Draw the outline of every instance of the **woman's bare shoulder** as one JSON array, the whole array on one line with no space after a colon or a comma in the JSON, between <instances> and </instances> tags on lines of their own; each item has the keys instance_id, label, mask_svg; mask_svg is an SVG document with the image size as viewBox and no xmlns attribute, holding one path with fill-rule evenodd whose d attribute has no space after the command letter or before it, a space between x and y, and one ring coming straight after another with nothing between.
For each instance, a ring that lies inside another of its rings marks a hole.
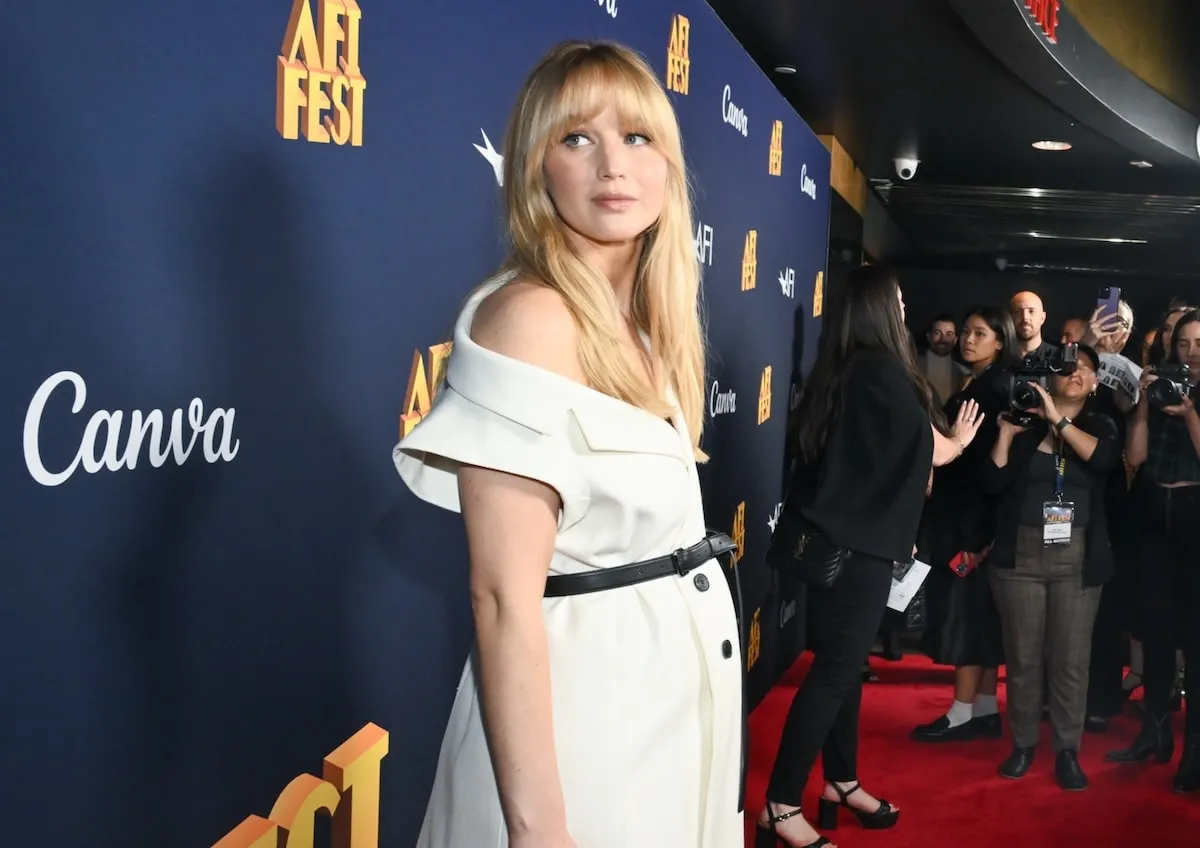
<instances>
[{"instance_id":1,"label":"woman's bare shoulder","mask_svg":"<svg viewBox=\"0 0 1200 848\"><path fill-rule=\"evenodd\" d=\"M537 366L580 382L584 381L577 350L578 330L566 303L557 291L531 278L518 277L487 296L479 305L471 323L470 336L475 343L496 353Z\"/></svg>"}]
</instances>

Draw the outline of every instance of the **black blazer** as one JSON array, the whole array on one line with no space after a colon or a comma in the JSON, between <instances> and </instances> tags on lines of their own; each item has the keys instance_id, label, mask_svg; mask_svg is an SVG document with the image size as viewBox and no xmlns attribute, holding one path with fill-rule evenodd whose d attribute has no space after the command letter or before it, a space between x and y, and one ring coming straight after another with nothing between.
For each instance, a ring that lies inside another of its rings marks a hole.
<instances>
[{"instance_id":1,"label":"black blazer","mask_svg":"<svg viewBox=\"0 0 1200 848\"><path fill-rule=\"evenodd\" d=\"M1099 586L1111 579L1115 568L1109 537L1106 510L1106 490L1110 473L1122 455L1117 426L1108 415L1084 409L1073 425L1099 440L1090 460L1085 462L1076 458L1089 481L1089 520L1085 536L1084 585ZM1003 568L1014 568L1017 535L1029 468L1037 448L1048 432L1049 423L1039 419L1034 425L1014 437L1007 463L1004 468L998 468L989 455L984 465L983 485L985 490L998 496L995 537L987 561L988 565Z\"/></svg>"}]
</instances>

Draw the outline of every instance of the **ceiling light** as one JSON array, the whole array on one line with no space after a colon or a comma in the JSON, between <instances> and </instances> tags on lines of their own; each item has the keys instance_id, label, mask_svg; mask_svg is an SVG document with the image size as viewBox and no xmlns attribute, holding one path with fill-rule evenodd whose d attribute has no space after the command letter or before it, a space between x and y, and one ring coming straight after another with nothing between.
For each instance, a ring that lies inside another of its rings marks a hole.
<instances>
[{"instance_id":1,"label":"ceiling light","mask_svg":"<svg viewBox=\"0 0 1200 848\"><path fill-rule=\"evenodd\" d=\"M796 74L796 67L789 65L781 65L774 68L775 72L781 74Z\"/></svg>"},{"instance_id":2,"label":"ceiling light","mask_svg":"<svg viewBox=\"0 0 1200 848\"><path fill-rule=\"evenodd\" d=\"M1148 242L1143 239L1108 237L1087 237L1058 235L1034 231L1030 231L1025 234L1029 237L1039 239L1062 240L1067 241L1090 242L1108 243L1117 244L1145 244Z\"/></svg>"},{"instance_id":3,"label":"ceiling light","mask_svg":"<svg viewBox=\"0 0 1200 848\"><path fill-rule=\"evenodd\" d=\"M1056 141L1045 140L1032 142L1032 147L1039 150L1050 151L1064 151L1069 150L1073 147L1070 143L1062 141Z\"/></svg>"},{"instance_id":4,"label":"ceiling light","mask_svg":"<svg viewBox=\"0 0 1200 848\"><path fill-rule=\"evenodd\" d=\"M1151 168L1154 166L1151 162L1144 160L1133 160L1129 163L1133 166L1139 168Z\"/></svg>"}]
</instances>

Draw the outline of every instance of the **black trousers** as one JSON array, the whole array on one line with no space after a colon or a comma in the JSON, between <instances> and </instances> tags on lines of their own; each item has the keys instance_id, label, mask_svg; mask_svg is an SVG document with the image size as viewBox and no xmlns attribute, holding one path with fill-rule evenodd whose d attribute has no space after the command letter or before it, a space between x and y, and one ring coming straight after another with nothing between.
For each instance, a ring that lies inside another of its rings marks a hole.
<instances>
[{"instance_id":1,"label":"black trousers","mask_svg":"<svg viewBox=\"0 0 1200 848\"><path fill-rule=\"evenodd\" d=\"M1087 699L1087 715L1104 718L1120 714L1126 699L1123 689L1124 666L1129 654L1129 638L1136 631L1135 622L1138 617L1138 563L1137 543L1142 535L1140 524L1141 514L1129 492L1114 493L1110 491L1107 497L1106 510L1108 529L1115 565L1115 576L1105 585L1093 630ZM1114 473L1119 473L1123 485L1125 470L1123 463Z\"/></svg>"},{"instance_id":2,"label":"black trousers","mask_svg":"<svg viewBox=\"0 0 1200 848\"><path fill-rule=\"evenodd\" d=\"M809 588L807 593L808 645L815 657L810 671L796 694L788 714L767 793L770 802L800 807L802 794L818 754L822 754L825 780L833 782L850 782L857 779L858 724L862 690L862 670L883 617L890 591L893 562L857 554L848 559L838 580L828 589Z\"/></svg>"},{"instance_id":3,"label":"black trousers","mask_svg":"<svg viewBox=\"0 0 1200 848\"><path fill-rule=\"evenodd\" d=\"M1148 485L1144 503L1146 517L1141 544L1140 594L1142 603L1145 703L1147 715L1158 718L1167 714L1176 671L1175 652L1181 645L1186 666L1185 687L1193 700L1200 691L1200 548L1195 539L1196 528L1200 526L1200 487L1166 488ZM1200 710L1189 703L1186 728L1192 732L1200 732Z\"/></svg>"}]
</instances>

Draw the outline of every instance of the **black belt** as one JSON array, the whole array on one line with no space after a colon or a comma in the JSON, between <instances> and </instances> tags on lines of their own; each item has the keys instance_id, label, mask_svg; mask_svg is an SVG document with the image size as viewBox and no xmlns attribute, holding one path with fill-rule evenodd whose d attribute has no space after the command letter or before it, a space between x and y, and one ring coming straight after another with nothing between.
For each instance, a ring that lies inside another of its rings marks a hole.
<instances>
[{"instance_id":1,"label":"black belt","mask_svg":"<svg viewBox=\"0 0 1200 848\"><path fill-rule=\"evenodd\" d=\"M668 555L627 565L593 570L581 573L549 575L546 580L545 597L558 597L585 594L628 586L672 575L682 577L710 560L726 555L735 550L736 546L727 534L710 530L705 539L686 549L679 549Z\"/></svg>"},{"instance_id":2,"label":"black belt","mask_svg":"<svg viewBox=\"0 0 1200 848\"><path fill-rule=\"evenodd\" d=\"M709 561L733 553L737 546L726 533L709 530L705 539L686 549L680 549L668 555L632 564L574 574L557 574L546 577L545 597L558 597L584 594L633 585L673 574L682 577ZM747 643L740 583L735 563L731 563L729 588L732 594L741 648L740 662L742 681L742 736L738 812L743 813L744 807L748 746L748 721L746 677L747 665L746 651Z\"/></svg>"}]
</instances>

